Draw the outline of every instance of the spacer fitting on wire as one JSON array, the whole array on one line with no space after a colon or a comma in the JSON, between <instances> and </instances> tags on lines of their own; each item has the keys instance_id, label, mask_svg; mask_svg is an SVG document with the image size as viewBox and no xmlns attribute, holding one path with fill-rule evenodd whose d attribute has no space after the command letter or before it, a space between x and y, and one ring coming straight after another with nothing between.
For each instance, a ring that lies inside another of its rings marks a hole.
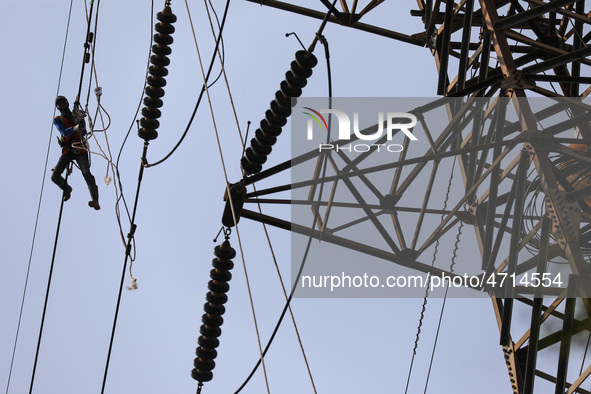
<instances>
[{"instance_id":1,"label":"spacer fitting on wire","mask_svg":"<svg viewBox=\"0 0 591 394\"><path fill-rule=\"evenodd\" d=\"M270 104L270 109L265 112L265 117L260 123L260 127L255 132L255 137L251 141L251 145L246 150L241 160L241 166L247 176L258 173L262 170L262 166L266 161L268 156L282 131L282 127L287 123L287 118L291 115L292 107L292 99L300 97L302 93L302 88L307 85L307 80L312 74L312 68L316 66L318 62L316 58L310 51L302 50L296 52L295 61L292 61L290 70L285 75L285 80L281 82L280 89L275 94L275 98Z\"/></svg>"},{"instance_id":2,"label":"spacer fitting on wire","mask_svg":"<svg viewBox=\"0 0 591 394\"><path fill-rule=\"evenodd\" d=\"M102 87L98 86L100 87L96 87L94 90L96 96L99 97L102 95Z\"/></svg>"},{"instance_id":3,"label":"spacer fitting on wire","mask_svg":"<svg viewBox=\"0 0 591 394\"><path fill-rule=\"evenodd\" d=\"M156 14L159 21L155 26L156 33L153 38L155 43L152 47L152 54L150 58L151 65L148 70L147 85L145 92L146 96L143 101L145 106L141 112L143 117L139 122L141 126L137 134L146 141L152 140L157 138L158 134L157 130L160 124L157 119L162 116L160 109L163 105L162 97L165 93L163 87L167 84L164 77L168 75L168 71L166 67L170 64L170 60L167 56L172 52L170 46L173 42L172 35L176 29L172 25L178 18L173 14L168 2L163 11Z\"/></svg>"},{"instance_id":4,"label":"spacer fitting on wire","mask_svg":"<svg viewBox=\"0 0 591 394\"><path fill-rule=\"evenodd\" d=\"M223 304L227 303L228 298L226 294L229 290L229 282L232 276L230 272L234 265L231 259L236 256L236 252L230 245L229 241L225 240L221 245L215 247L214 252L216 257L212 261L213 268L210 272L211 279L208 284L209 291L206 295L207 302L204 305L205 312L202 316L202 324L200 328L200 334L196 351L197 356L194 360L194 368L191 372L191 376L201 384L208 381L212 380L213 376L212 370L216 367L214 360L217 356L216 348L219 346L219 337L222 335L220 326L224 323L222 316L225 312L225 308Z\"/></svg>"}]
</instances>

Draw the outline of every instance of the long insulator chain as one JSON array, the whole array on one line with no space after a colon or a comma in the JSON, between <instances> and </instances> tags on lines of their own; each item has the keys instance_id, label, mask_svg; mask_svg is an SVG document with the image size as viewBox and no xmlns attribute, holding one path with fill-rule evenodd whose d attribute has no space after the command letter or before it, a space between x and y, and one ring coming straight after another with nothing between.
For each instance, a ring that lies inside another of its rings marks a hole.
<instances>
[{"instance_id":1,"label":"long insulator chain","mask_svg":"<svg viewBox=\"0 0 591 394\"><path fill-rule=\"evenodd\" d=\"M177 18L172 12L169 1L167 1L164 9L156 15L159 22L154 26L157 32L154 36L155 43L152 47L152 54L150 58L149 76L147 78L147 86L145 90L146 96L143 101L145 106L142 110L143 117L140 121L141 127L137 134L146 141L152 140L158 138L158 133L156 130L160 124L157 119L162 115L160 109L163 105L162 97L165 93L163 87L167 84L164 77L168 75L168 71L166 67L170 64L170 59L166 56L171 54L172 50L169 45L173 43L172 33L176 30L172 24L177 21Z\"/></svg>"},{"instance_id":2,"label":"long insulator chain","mask_svg":"<svg viewBox=\"0 0 591 394\"><path fill-rule=\"evenodd\" d=\"M201 384L208 381L212 380L213 376L212 370L216 367L214 360L217 356L216 348L220 345L218 339L221 334L220 326L224 323L222 316L225 312L224 304L227 302L228 298L226 294L229 290L229 283L231 276L230 270L235 266L231 259L236 256L236 252L230 245L227 239L220 245L215 247L214 252L216 257L211 261L214 268L210 272L211 279L208 283L208 289L210 290L206 295L207 302L204 305L205 312L202 317L202 324L199 331L201 335L198 339L198 346L196 350L197 357L194 360L194 368L191 372L191 376Z\"/></svg>"},{"instance_id":3,"label":"long insulator chain","mask_svg":"<svg viewBox=\"0 0 591 394\"><path fill-rule=\"evenodd\" d=\"M306 86L307 80L312 74L312 68L316 66L318 61L314 55L309 51L300 50L296 54L295 59L291 64L291 68L285 75L285 80L281 82L280 89L275 93L275 98L270 104L270 109L265 112L265 117L260 123L260 128L255 131L255 136L251 141L250 147L246 149L245 153L241 160L241 164L242 168L247 175L259 173L262 169L262 165L266 162L268 156L282 131L282 127L287 123L287 119L291 114L292 102L292 98L300 97L302 93L302 88Z\"/></svg>"}]
</instances>

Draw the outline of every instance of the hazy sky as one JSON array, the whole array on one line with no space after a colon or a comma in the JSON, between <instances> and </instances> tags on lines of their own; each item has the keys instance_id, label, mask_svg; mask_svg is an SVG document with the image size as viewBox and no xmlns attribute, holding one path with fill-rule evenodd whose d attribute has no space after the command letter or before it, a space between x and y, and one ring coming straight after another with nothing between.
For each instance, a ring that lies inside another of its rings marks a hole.
<instances>
[{"instance_id":1,"label":"hazy sky","mask_svg":"<svg viewBox=\"0 0 591 394\"><path fill-rule=\"evenodd\" d=\"M198 384L190 377L216 234L220 230L225 180L208 103L204 99L185 142L167 162L145 171L138 205L134 272L139 290L124 291L106 388L107 393L194 393ZM48 178L60 154L51 125L69 6L69 2L4 2L0 69L4 79L0 109L3 121L4 150L0 158L4 192L0 194L2 233L0 239L0 382L8 379L41 187L43 194L9 393L28 392L62 193ZM106 186L107 160L93 154L91 168L99 186L102 209L97 212L87 207L88 191L77 168L71 176L72 197L65 205L34 389L35 393L75 394L100 392L124 255L116 219L114 182ZM406 384L422 299L295 299L291 304L318 393L402 393ZM294 37L284 37L292 31L308 46L321 22L237 0L232 0L224 36L225 66L240 128L244 131L248 121L258 124L300 46ZM243 220L238 227L245 258L236 257L213 382L206 383L202 393L232 393L240 386L258 358L258 345L245 278L246 267L261 340L265 345L285 302L261 224ZM334 95L344 97L433 97L436 92L436 67L429 50L329 24L324 33L330 44ZM96 46L97 78L103 92L101 102L111 121L106 134L115 159L134 116L142 92L151 26L149 1L132 0L123 2L101 1ZM447 304L429 383L429 393L501 393L510 390L490 299L461 300L451 299ZM148 162L162 158L177 141L188 121L200 89L202 77L184 2L172 1L173 10L178 17L158 139L149 144ZM270 393L313 393L290 318L286 318L265 361ZM239 163L242 147L223 79L211 88L213 108L229 182L241 179ZM85 31L84 5L74 0L60 91L73 102L79 83ZM409 392L423 392L442 299L429 300ZM367 21L409 34L421 31L421 19L410 16L413 0L381 5ZM127 203L133 205L143 143L133 128L121 156L120 171ZM191 11L203 62L209 62L214 44L203 2L191 2ZM280 230L269 231L283 277L290 284L290 233ZM327 75L322 48L315 49L320 62L303 93L307 97L327 96ZM266 166L289 159L289 139L285 134L273 151ZM267 393L261 369L242 393ZM238 235L233 230L230 243L239 251ZM96 133L102 148L106 150L105 133ZM128 218L122 213L123 233L129 230ZM96 98L91 93L89 109L96 111ZM85 101L90 76L86 73L83 92ZM444 248L441 258L450 260L450 248ZM221 18L224 2L216 2L217 11Z\"/></svg>"}]
</instances>

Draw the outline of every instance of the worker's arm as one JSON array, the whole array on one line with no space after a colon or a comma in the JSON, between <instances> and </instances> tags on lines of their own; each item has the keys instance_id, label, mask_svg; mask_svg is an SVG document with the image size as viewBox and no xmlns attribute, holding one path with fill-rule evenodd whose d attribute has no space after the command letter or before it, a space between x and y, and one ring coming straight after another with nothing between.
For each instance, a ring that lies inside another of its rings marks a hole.
<instances>
[{"instance_id":1,"label":"worker's arm","mask_svg":"<svg viewBox=\"0 0 591 394\"><path fill-rule=\"evenodd\" d=\"M53 119L53 123L63 136L65 137L69 136L73 134L73 130L72 127L68 127L67 129L59 117L57 117Z\"/></svg>"}]
</instances>

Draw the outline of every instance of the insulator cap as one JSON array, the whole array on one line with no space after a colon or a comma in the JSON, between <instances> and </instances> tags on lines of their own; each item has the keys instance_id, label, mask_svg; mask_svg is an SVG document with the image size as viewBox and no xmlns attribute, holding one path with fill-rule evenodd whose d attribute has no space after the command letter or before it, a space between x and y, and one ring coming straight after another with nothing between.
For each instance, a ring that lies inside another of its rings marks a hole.
<instances>
[{"instance_id":1,"label":"insulator cap","mask_svg":"<svg viewBox=\"0 0 591 394\"><path fill-rule=\"evenodd\" d=\"M173 14L171 9L170 6L166 6L163 10L163 11L158 13L156 17L159 21L166 23L174 23L177 21L177 17Z\"/></svg>"},{"instance_id":2,"label":"insulator cap","mask_svg":"<svg viewBox=\"0 0 591 394\"><path fill-rule=\"evenodd\" d=\"M303 76L294 74L291 70L285 73L286 80L290 86L292 86L301 89L307 85L307 79Z\"/></svg>"},{"instance_id":3,"label":"insulator cap","mask_svg":"<svg viewBox=\"0 0 591 394\"><path fill-rule=\"evenodd\" d=\"M157 44L154 44L152 47L152 52L157 55L164 56L169 55L172 53L172 49L169 46Z\"/></svg>"},{"instance_id":4,"label":"insulator cap","mask_svg":"<svg viewBox=\"0 0 591 394\"><path fill-rule=\"evenodd\" d=\"M155 42L160 45L167 46L172 44L174 40L173 41L173 37L167 34L158 33L153 36L154 42Z\"/></svg>"},{"instance_id":5,"label":"insulator cap","mask_svg":"<svg viewBox=\"0 0 591 394\"><path fill-rule=\"evenodd\" d=\"M212 259L212 265L217 269L221 271L228 270L230 270L234 268L234 263L230 260L225 260L217 258Z\"/></svg>"},{"instance_id":6,"label":"insulator cap","mask_svg":"<svg viewBox=\"0 0 591 394\"><path fill-rule=\"evenodd\" d=\"M174 26L169 23L157 23L155 26L155 30L159 33L165 34L168 35L172 34L176 31L175 30Z\"/></svg>"},{"instance_id":7,"label":"insulator cap","mask_svg":"<svg viewBox=\"0 0 591 394\"><path fill-rule=\"evenodd\" d=\"M260 145L262 146L266 146L270 147L274 145L275 144L277 140L276 136L273 136L268 134L264 132L260 129L255 130L255 138Z\"/></svg>"},{"instance_id":8,"label":"insulator cap","mask_svg":"<svg viewBox=\"0 0 591 394\"><path fill-rule=\"evenodd\" d=\"M277 90L275 94L275 101L276 101L282 106L291 108L292 106L291 101L292 103L292 97L285 95L281 90Z\"/></svg>"},{"instance_id":9,"label":"insulator cap","mask_svg":"<svg viewBox=\"0 0 591 394\"><path fill-rule=\"evenodd\" d=\"M265 113L265 118L270 126L272 127L276 127L280 128L284 126L287 122L287 121L286 117L284 117L278 116L271 111L272 110L267 110Z\"/></svg>"},{"instance_id":10,"label":"insulator cap","mask_svg":"<svg viewBox=\"0 0 591 394\"><path fill-rule=\"evenodd\" d=\"M221 282L213 280L208 281L208 289L214 292L220 293L224 293L228 292L230 287L228 283L226 282Z\"/></svg>"},{"instance_id":11,"label":"insulator cap","mask_svg":"<svg viewBox=\"0 0 591 394\"><path fill-rule=\"evenodd\" d=\"M162 87L166 86L166 81L163 77L150 75L147 79L147 83L152 87L158 87L162 88Z\"/></svg>"},{"instance_id":12,"label":"insulator cap","mask_svg":"<svg viewBox=\"0 0 591 394\"><path fill-rule=\"evenodd\" d=\"M263 155L268 155L272 152L272 147L268 145L264 144L261 144L256 138L252 138L254 139L251 139L251 147L256 154Z\"/></svg>"},{"instance_id":13,"label":"insulator cap","mask_svg":"<svg viewBox=\"0 0 591 394\"><path fill-rule=\"evenodd\" d=\"M164 96L165 94L164 90L162 88L158 87L147 86L145 90L146 95L150 97L156 98L160 98Z\"/></svg>"},{"instance_id":14,"label":"insulator cap","mask_svg":"<svg viewBox=\"0 0 591 394\"><path fill-rule=\"evenodd\" d=\"M308 51L300 50L301 51L297 51L295 57L296 57L296 61L300 66L311 69L317 65L318 61L316 57L312 53Z\"/></svg>"},{"instance_id":15,"label":"insulator cap","mask_svg":"<svg viewBox=\"0 0 591 394\"><path fill-rule=\"evenodd\" d=\"M156 119L161 117L161 111L157 108L147 107L143 107L141 113L142 115L147 118L151 118Z\"/></svg>"},{"instance_id":16,"label":"insulator cap","mask_svg":"<svg viewBox=\"0 0 591 394\"><path fill-rule=\"evenodd\" d=\"M224 321L222 316L218 315L210 315L206 313L202 315L202 322L207 325L212 326L222 326Z\"/></svg>"},{"instance_id":17,"label":"insulator cap","mask_svg":"<svg viewBox=\"0 0 591 394\"><path fill-rule=\"evenodd\" d=\"M214 249L214 254L215 256L220 258L221 259L232 259L236 257L236 250L231 247L229 242L228 241L224 241L221 245L216 246ZM232 187L230 187L230 190L232 190Z\"/></svg>"},{"instance_id":18,"label":"insulator cap","mask_svg":"<svg viewBox=\"0 0 591 394\"><path fill-rule=\"evenodd\" d=\"M215 348L219 347L219 341L217 338L213 337L208 337L200 336L198 339L198 343L201 347L210 348Z\"/></svg>"},{"instance_id":19,"label":"insulator cap","mask_svg":"<svg viewBox=\"0 0 591 394\"><path fill-rule=\"evenodd\" d=\"M155 129L150 129L140 128L138 131L138 136L146 141L152 140L157 138L158 137L158 133Z\"/></svg>"},{"instance_id":20,"label":"insulator cap","mask_svg":"<svg viewBox=\"0 0 591 394\"><path fill-rule=\"evenodd\" d=\"M147 97L144 98L143 102L146 107L155 108L160 108L163 106L163 102L160 98L147 96Z\"/></svg>"},{"instance_id":21,"label":"insulator cap","mask_svg":"<svg viewBox=\"0 0 591 394\"><path fill-rule=\"evenodd\" d=\"M254 174L259 173L262 169L262 165L258 164L254 164L250 162L249 161L246 157L247 156L242 156L240 164L241 164L241 168L248 174Z\"/></svg>"},{"instance_id":22,"label":"insulator cap","mask_svg":"<svg viewBox=\"0 0 591 394\"><path fill-rule=\"evenodd\" d=\"M210 278L215 279L213 280L223 281L227 282L231 280L232 274L228 271L224 269L220 270L216 269L214 269L210 271Z\"/></svg>"},{"instance_id":23,"label":"insulator cap","mask_svg":"<svg viewBox=\"0 0 591 394\"><path fill-rule=\"evenodd\" d=\"M260 155L255 153L251 147L250 147L246 149L245 154L245 155L249 162L257 164L261 164L261 165L265 163L267 159L266 155Z\"/></svg>"},{"instance_id":24,"label":"insulator cap","mask_svg":"<svg viewBox=\"0 0 591 394\"><path fill-rule=\"evenodd\" d=\"M260 123L260 128L262 132L269 136L276 137L280 135L282 131L282 128L278 126L271 124L267 119L263 119Z\"/></svg>"},{"instance_id":25,"label":"insulator cap","mask_svg":"<svg viewBox=\"0 0 591 394\"><path fill-rule=\"evenodd\" d=\"M302 93L302 89L295 86L291 85L286 81L285 80L280 83L280 85L281 91L286 95L290 97L300 97Z\"/></svg>"},{"instance_id":26,"label":"insulator cap","mask_svg":"<svg viewBox=\"0 0 591 394\"><path fill-rule=\"evenodd\" d=\"M166 68L154 66L155 65L151 65L149 68L149 74L152 75L157 76L164 77L168 75L168 71Z\"/></svg>"},{"instance_id":27,"label":"insulator cap","mask_svg":"<svg viewBox=\"0 0 591 394\"><path fill-rule=\"evenodd\" d=\"M225 312L225 308L223 305L211 304L207 302L207 303L204 304L204 311L208 314L212 315L213 316L220 316L224 314Z\"/></svg>"},{"instance_id":28,"label":"insulator cap","mask_svg":"<svg viewBox=\"0 0 591 394\"><path fill-rule=\"evenodd\" d=\"M213 373L210 371L203 371L195 369L194 368L191 372L191 377L195 380L202 383L205 382L211 381L213 378Z\"/></svg>"},{"instance_id":29,"label":"insulator cap","mask_svg":"<svg viewBox=\"0 0 591 394\"><path fill-rule=\"evenodd\" d=\"M200 333L204 336L210 338L217 338L221 336L221 328L216 326L208 326L203 324L200 328Z\"/></svg>"},{"instance_id":30,"label":"insulator cap","mask_svg":"<svg viewBox=\"0 0 591 394\"><path fill-rule=\"evenodd\" d=\"M292 70L294 74L298 75L304 78L309 78L312 74L312 68L304 67L294 60L291 64L291 70Z\"/></svg>"},{"instance_id":31,"label":"insulator cap","mask_svg":"<svg viewBox=\"0 0 591 394\"><path fill-rule=\"evenodd\" d=\"M156 55L152 55L150 58L150 62L154 65L160 67L165 67L169 65L170 63L170 59L166 56Z\"/></svg>"},{"instance_id":32,"label":"insulator cap","mask_svg":"<svg viewBox=\"0 0 591 394\"><path fill-rule=\"evenodd\" d=\"M198 357L204 359L215 359L217 356L217 351L213 348L205 348L200 346L196 348L196 352L195 352Z\"/></svg>"},{"instance_id":33,"label":"insulator cap","mask_svg":"<svg viewBox=\"0 0 591 394\"><path fill-rule=\"evenodd\" d=\"M228 300L228 298L226 294L210 292L206 294L206 298L209 303L216 304L225 304Z\"/></svg>"},{"instance_id":34,"label":"insulator cap","mask_svg":"<svg viewBox=\"0 0 591 394\"><path fill-rule=\"evenodd\" d=\"M150 129L154 129L154 130L158 128L160 124L158 120L145 117L140 120L140 124L143 128Z\"/></svg>"},{"instance_id":35,"label":"insulator cap","mask_svg":"<svg viewBox=\"0 0 591 394\"><path fill-rule=\"evenodd\" d=\"M292 111L291 106L286 106L282 104L275 100L273 100L270 104L270 108L272 112L278 116L287 118L291 115Z\"/></svg>"},{"instance_id":36,"label":"insulator cap","mask_svg":"<svg viewBox=\"0 0 591 394\"><path fill-rule=\"evenodd\" d=\"M210 359L203 359L198 357L194 359L194 365L198 370L205 371L209 370L210 371L214 369L215 367L215 361Z\"/></svg>"}]
</instances>

